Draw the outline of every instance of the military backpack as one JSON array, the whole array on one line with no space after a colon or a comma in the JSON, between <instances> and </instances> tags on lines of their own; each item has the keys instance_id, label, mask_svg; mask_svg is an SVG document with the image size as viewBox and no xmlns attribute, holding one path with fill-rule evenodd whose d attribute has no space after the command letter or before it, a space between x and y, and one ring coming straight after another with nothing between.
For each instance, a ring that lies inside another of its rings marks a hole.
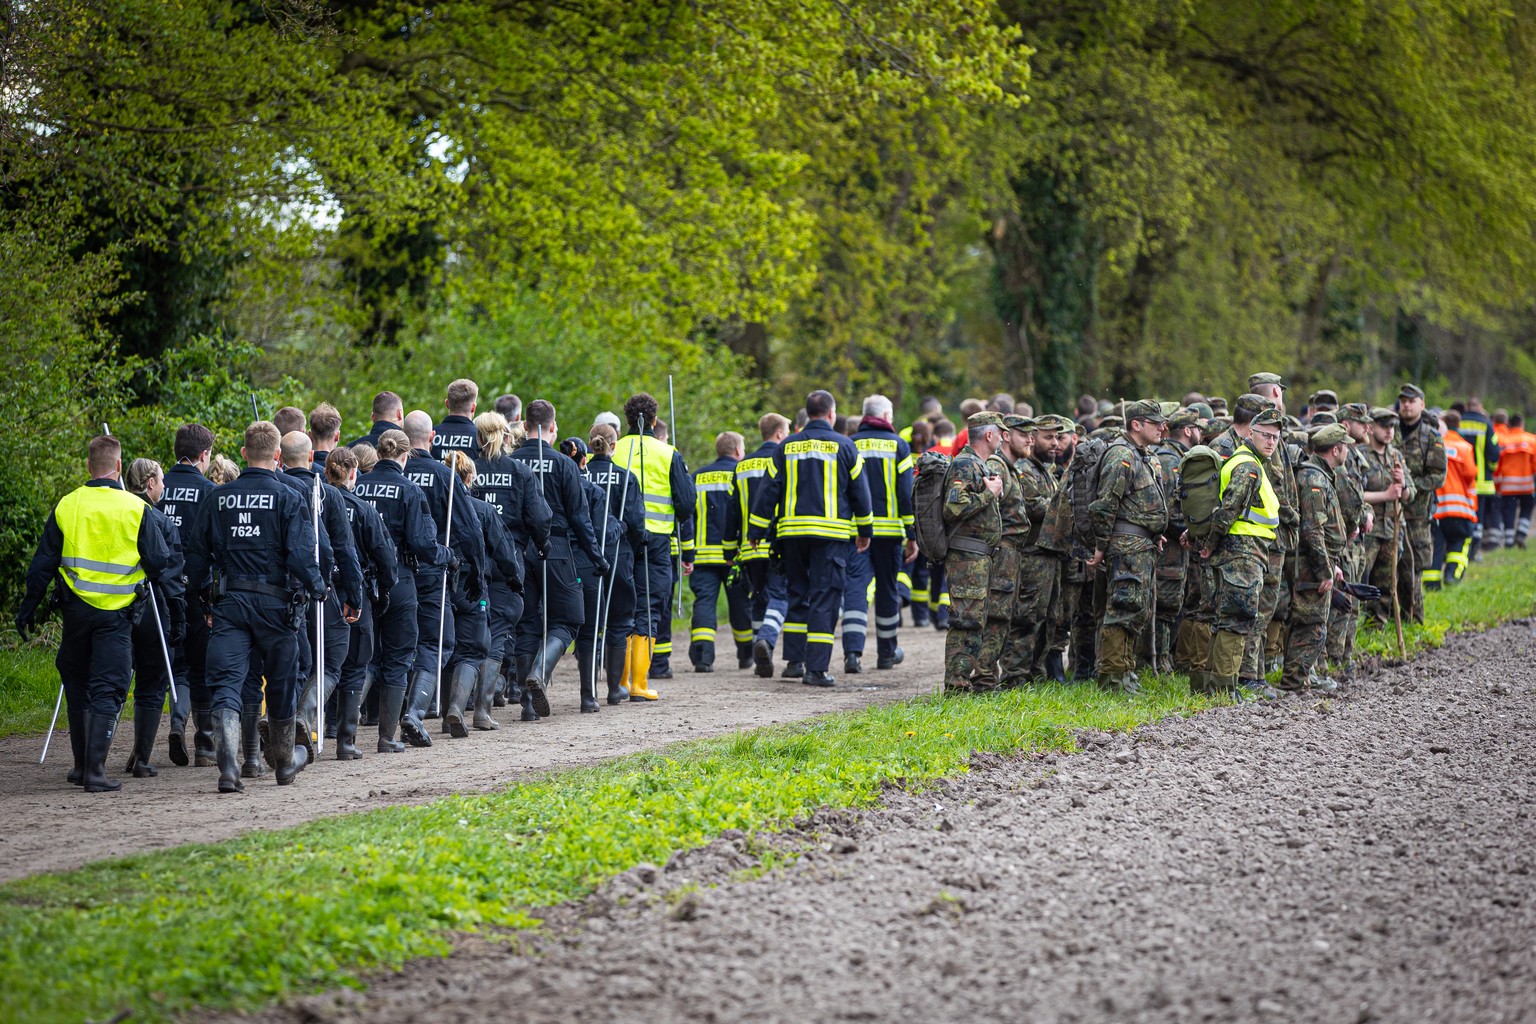
<instances>
[{"instance_id":1,"label":"military backpack","mask_svg":"<svg viewBox=\"0 0 1536 1024\"><path fill-rule=\"evenodd\" d=\"M1068 553L1075 557L1088 558L1094 548L1092 522L1088 507L1098 498L1100 472L1104 459L1110 447L1121 442L1119 438L1090 438L1078 443L1067 469L1062 488L1066 507L1070 512L1067 541Z\"/></svg>"},{"instance_id":2,"label":"military backpack","mask_svg":"<svg viewBox=\"0 0 1536 1024\"><path fill-rule=\"evenodd\" d=\"M1221 502L1221 471L1224 459L1216 450L1204 445L1196 445L1183 454L1179 466L1178 500L1191 541L1198 547L1210 548L1218 538L1214 536L1214 515Z\"/></svg>"},{"instance_id":3,"label":"military backpack","mask_svg":"<svg viewBox=\"0 0 1536 1024\"><path fill-rule=\"evenodd\" d=\"M920 553L931 562L941 562L948 556L949 530L943 515L946 496L947 473L951 462L950 457L935 449L931 449L919 456L914 465L913 500L914 527L915 537Z\"/></svg>"}]
</instances>

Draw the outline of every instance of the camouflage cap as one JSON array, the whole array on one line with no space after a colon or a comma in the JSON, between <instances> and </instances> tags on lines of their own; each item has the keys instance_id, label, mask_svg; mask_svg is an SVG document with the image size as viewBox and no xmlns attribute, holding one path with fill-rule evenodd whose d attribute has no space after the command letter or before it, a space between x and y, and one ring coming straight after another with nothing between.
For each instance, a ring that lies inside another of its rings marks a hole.
<instances>
[{"instance_id":1,"label":"camouflage cap","mask_svg":"<svg viewBox=\"0 0 1536 1024\"><path fill-rule=\"evenodd\" d=\"M1325 425L1336 424L1339 422L1338 416L1331 410L1320 410L1311 414L1309 427L1320 427Z\"/></svg>"},{"instance_id":2,"label":"camouflage cap","mask_svg":"<svg viewBox=\"0 0 1536 1024\"><path fill-rule=\"evenodd\" d=\"M966 421L968 430L976 430L987 427L1004 428L1005 424L1001 414L991 411L983 411L970 415Z\"/></svg>"},{"instance_id":3,"label":"camouflage cap","mask_svg":"<svg viewBox=\"0 0 1536 1024\"><path fill-rule=\"evenodd\" d=\"M1371 420L1380 423L1385 423L1389 422L1394 425L1398 422L1399 418L1397 412L1390 408L1377 406L1370 409L1369 414Z\"/></svg>"},{"instance_id":4,"label":"camouflage cap","mask_svg":"<svg viewBox=\"0 0 1536 1024\"><path fill-rule=\"evenodd\" d=\"M1096 430L1107 428L1119 429L1123 427L1125 422L1122 416L1116 415L1107 415L1099 418Z\"/></svg>"},{"instance_id":5,"label":"camouflage cap","mask_svg":"<svg viewBox=\"0 0 1536 1024\"><path fill-rule=\"evenodd\" d=\"M1074 428L1072 421L1062 416L1055 414L1044 414L1036 418L1036 426L1039 431L1070 431Z\"/></svg>"},{"instance_id":6,"label":"camouflage cap","mask_svg":"<svg viewBox=\"0 0 1536 1024\"><path fill-rule=\"evenodd\" d=\"M1193 426L1200 426L1203 419L1193 408L1179 409L1168 417L1167 423L1170 430L1177 430Z\"/></svg>"},{"instance_id":7,"label":"camouflage cap","mask_svg":"<svg viewBox=\"0 0 1536 1024\"><path fill-rule=\"evenodd\" d=\"M1336 409L1340 406L1338 395L1333 390L1323 389L1313 393L1308 400L1308 405L1312 407L1324 407Z\"/></svg>"},{"instance_id":8,"label":"camouflage cap","mask_svg":"<svg viewBox=\"0 0 1536 1024\"><path fill-rule=\"evenodd\" d=\"M1228 414L1228 405L1225 399L1221 397L1208 396L1208 402L1215 416L1223 416Z\"/></svg>"},{"instance_id":9,"label":"camouflage cap","mask_svg":"<svg viewBox=\"0 0 1536 1024\"><path fill-rule=\"evenodd\" d=\"M1124 418L1126 422L1136 419L1158 423L1166 422L1166 417L1161 406L1157 401L1149 400L1134 401L1124 405Z\"/></svg>"},{"instance_id":10,"label":"camouflage cap","mask_svg":"<svg viewBox=\"0 0 1536 1024\"><path fill-rule=\"evenodd\" d=\"M1244 394L1237 398L1234 412L1242 412L1256 414L1263 410L1275 410L1274 404L1270 399L1252 394Z\"/></svg>"},{"instance_id":11,"label":"camouflage cap","mask_svg":"<svg viewBox=\"0 0 1536 1024\"><path fill-rule=\"evenodd\" d=\"M1370 411L1366 403L1349 403L1342 406L1339 411L1340 419L1345 422L1367 423L1371 421Z\"/></svg>"},{"instance_id":12,"label":"camouflage cap","mask_svg":"<svg viewBox=\"0 0 1536 1024\"><path fill-rule=\"evenodd\" d=\"M1163 401L1158 404L1165 418L1171 416L1181 408L1180 403L1171 401Z\"/></svg>"},{"instance_id":13,"label":"camouflage cap","mask_svg":"<svg viewBox=\"0 0 1536 1024\"><path fill-rule=\"evenodd\" d=\"M1286 428L1290 430L1304 430L1303 425L1298 417L1287 414L1283 417Z\"/></svg>"},{"instance_id":14,"label":"camouflage cap","mask_svg":"<svg viewBox=\"0 0 1536 1024\"><path fill-rule=\"evenodd\" d=\"M1188 406L1189 411L1193 412L1202 420L1209 420L1215 417L1216 413L1210 405L1204 402L1197 402Z\"/></svg>"},{"instance_id":15,"label":"camouflage cap","mask_svg":"<svg viewBox=\"0 0 1536 1024\"><path fill-rule=\"evenodd\" d=\"M1309 443L1311 448L1316 451L1327 449L1339 444L1352 444L1356 443L1343 425L1334 423L1321 426L1311 432Z\"/></svg>"},{"instance_id":16,"label":"camouflage cap","mask_svg":"<svg viewBox=\"0 0 1536 1024\"><path fill-rule=\"evenodd\" d=\"M1004 414L1003 421L1006 428L1014 432L1031 432L1037 430L1038 422L1034 418L1017 414Z\"/></svg>"},{"instance_id":17,"label":"camouflage cap","mask_svg":"<svg viewBox=\"0 0 1536 1024\"><path fill-rule=\"evenodd\" d=\"M1285 390L1285 386L1280 375L1275 373L1265 372L1261 372L1250 375L1248 379L1248 384L1250 388L1262 385L1275 385Z\"/></svg>"},{"instance_id":18,"label":"camouflage cap","mask_svg":"<svg viewBox=\"0 0 1536 1024\"><path fill-rule=\"evenodd\" d=\"M1425 398L1425 393L1422 388L1415 384L1411 383L1404 383L1399 390L1398 397L1405 397L1414 398L1422 400Z\"/></svg>"},{"instance_id":19,"label":"camouflage cap","mask_svg":"<svg viewBox=\"0 0 1536 1024\"><path fill-rule=\"evenodd\" d=\"M1272 405L1268 405L1264 408L1259 410L1251 421L1249 426L1263 426L1284 427L1284 419L1277 409Z\"/></svg>"}]
</instances>

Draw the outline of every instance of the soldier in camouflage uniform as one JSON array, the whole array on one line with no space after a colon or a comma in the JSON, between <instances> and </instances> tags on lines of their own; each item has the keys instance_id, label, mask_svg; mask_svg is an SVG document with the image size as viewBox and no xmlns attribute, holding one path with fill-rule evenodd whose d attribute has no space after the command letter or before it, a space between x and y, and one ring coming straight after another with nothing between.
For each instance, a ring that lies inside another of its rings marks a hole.
<instances>
[{"instance_id":1,"label":"soldier in camouflage uniform","mask_svg":"<svg viewBox=\"0 0 1536 1024\"><path fill-rule=\"evenodd\" d=\"M1051 608L1047 663L1047 678L1064 682L1066 654L1070 646L1072 651L1071 659L1074 679L1091 679L1094 659L1094 622L1089 573L1082 559L1071 554L1069 545L1064 541L1071 518L1071 510L1064 484L1079 435L1079 427L1064 417L1047 417L1061 426L1053 476L1056 493L1041 531L1040 546L1056 552L1060 560L1060 568Z\"/></svg>"},{"instance_id":2,"label":"soldier in camouflage uniform","mask_svg":"<svg viewBox=\"0 0 1536 1024\"><path fill-rule=\"evenodd\" d=\"M1399 426L1395 444L1402 453L1416 496L1403 502L1407 545L1413 555L1413 569L1406 578L1407 587L1399 586L1402 615L1418 623L1424 622L1423 574L1430 570L1433 559L1432 530L1436 491L1445 483L1447 459L1438 421L1424 411L1425 399L1423 390L1410 382L1400 388L1398 404Z\"/></svg>"},{"instance_id":3,"label":"soldier in camouflage uniform","mask_svg":"<svg viewBox=\"0 0 1536 1024\"><path fill-rule=\"evenodd\" d=\"M1013 436L1015 471L1030 528L1020 551L1018 593L1013 622L1000 664L1003 684L1013 686L1033 678L1051 678L1063 668L1058 658L1049 665L1046 650L1052 602L1060 570L1060 558L1039 546L1044 520L1055 497L1056 485L1046 461L1056 446L1060 427L1054 416L1035 420L1009 415L1004 418Z\"/></svg>"},{"instance_id":4,"label":"soldier in camouflage uniform","mask_svg":"<svg viewBox=\"0 0 1536 1024\"><path fill-rule=\"evenodd\" d=\"M1298 468L1297 479L1300 513L1297 580L1293 594L1281 689L1300 691L1309 685L1325 693L1338 689L1332 680L1314 671L1324 657L1332 589L1345 578L1342 562L1345 542L1344 524L1335 485L1335 472L1345 464L1347 448L1354 443L1343 426L1329 425L1318 427L1309 440L1310 458Z\"/></svg>"},{"instance_id":5,"label":"soldier in camouflage uniform","mask_svg":"<svg viewBox=\"0 0 1536 1024\"><path fill-rule=\"evenodd\" d=\"M987 630L989 586L993 554L1000 545L1002 525L999 503L1004 481L993 475L986 461L1001 443L1002 419L997 413L981 412L968 418L969 443L954 457L946 475L943 517L950 536L948 556L944 561L951 599L949 631L946 637L945 692L970 692L974 678L993 679L1004 633L999 630Z\"/></svg>"},{"instance_id":6,"label":"soldier in camouflage uniform","mask_svg":"<svg viewBox=\"0 0 1536 1024\"><path fill-rule=\"evenodd\" d=\"M1001 522L1001 541L993 555L989 575L986 625L983 640L983 651L998 650L997 658L983 664L982 672L973 683L974 690L991 689L999 683L998 667L1016 616L1020 560L1030 529L1022 497L1021 485L1015 471L1015 440L1008 419L1023 420L1033 427L1033 421L1023 417L998 415L1002 425L999 446L986 460L988 473L1003 481L998 503ZM1024 680L1015 680L1008 685L1017 685ZM1024 444L1029 435L1023 432Z\"/></svg>"},{"instance_id":7,"label":"soldier in camouflage uniform","mask_svg":"<svg viewBox=\"0 0 1536 1024\"><path fill-rule=\"evenodd\" d=\"M1376 407L1370 410L1371 422L1367 428L1365 500L1376 508L1374 525L1367 537L1363 562L1363 574L1366 581L1390 595L1394 585L1391 568L1394 548L1399 542L1401 506L1413 501L1417 493L1401 451L1392 443L1398 422L1397 414L1391 409ZM1377 622L1383 624L1392 620L1392 606L1389 598L1370 603L1366 610ZM1414 572L1411 549L1398 548L1398 581Z\"/></svg>"},{"instance_id":8,"label":"soldier in camouflage uniform","mask_svg":"<svg viewBox=\"0 0 1536 1024\"><path fill-rule=\"evenodd\" d=\"M1191 445L1191 438L1199 438L1199 413L1189 409L1180 409L1172 414L1167 421L1167 436L1153 449L1160 466L1168 500L1169 523L1165 535L1166 539L1155 568L1156 594L1153 646L1156 656L1155 671L1164 674L1174 672L1174 639L1184 605L1187 584L1188 552L1179 541L1186 525L1177 499L1180 461Z\"/></svg>"},{"instance_id":9,"label":"soldier in camouflage uniform","mask_svg":"<svg viewBox=\"0 0 1536 1024\"><path fill-rule=\"evenodd\" d=\"M1245 659L1244 676L1253 679L1278 668L1284 649L1284 637L1292 587L1296 573L1296 552L1299 540L1299 507L1295 471L1307 455L1301 447L1287 440L1285 431L1300 427L1299 421L1285 417L1282 425L1282 440L1270 460L1269 478L1280 500L1281 513L1274 546L1270 549L1260 613L1262 626L1254 648ZM1285 416L1284 393L1286 389L1279 374L1257 373L1249 377L1250 392L1270 400L1281 414Z\"/></svg>"},{"instance_id":10,"label":"soldier in camouflage uniform","mask_svg":"<svg viewBox=\"0 0 1536 1024\"><path fill-rule=\"evenodd\" d=\"M1160 464L1150 449L1161 437L1165 419L1157 402L1143 401L1125 405L1125 434L1113 441L1103 457L1099 474L1097 499L1088 506L1096 549L1086 565L1094 568L1104 564L1107 593L1104 616L1099 633L1097 672L1100 687L1134 695L1139 689L1136 672L1136 640L1146 632L1157 598L1151 585L1168 518L1168 506Z\"/></svg>"},{"instance_id":11,"label":"soldier in camouflage uniform","mask_svg":"<svg viewBox=\"0 0 1536 1024\"><path fill-rule=\"evenodd\" d=\"M1221 538L1215 550L1203 550L1201 556L1210 560L1214 586L1215 621L1211 644L1203 665L1191 671L1192 689L1212 691L1238 691L1244 661L1261 629L1259 615L1269 552L1279 520L1279 499L1264 469L1279 442L1283 420L1278 411L1266 403L1247 425L1246 438L1222 467L1222 499L1212 518L1213 530ZM1260 679L1243 685L1263 695L1271 693Z\"/></svg>"}]
</instances>

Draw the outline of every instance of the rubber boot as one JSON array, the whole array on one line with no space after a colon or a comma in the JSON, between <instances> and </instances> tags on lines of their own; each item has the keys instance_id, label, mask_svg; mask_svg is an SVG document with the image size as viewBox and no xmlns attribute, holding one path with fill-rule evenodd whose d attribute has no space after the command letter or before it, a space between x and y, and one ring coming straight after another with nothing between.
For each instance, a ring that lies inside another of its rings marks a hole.
<instances>
[{"instance_id":1,"label":"rubber boot","mask_svg":"<svg viewBox=\"0 0 1536 1024\"><path fill-rule=\"evenodd\" d=\"M524 679L524 690L528 691L532 708L542 717L549 717L552 713L547 694L547 687L560 657L564 652L567 643L557 637L545 637L542 648L535 656Z\"/></svg>"},{"instance_id":2,"label":"rubber boot","mask_svg":"<svg viewBox=\"0 0 1536 1024\"><path fill-rule=\"evenodd\" d=\"M499 729L499 725L490 713L502 686L501 660L486 658L480 665L477 682L473 697L474 708L472 723L473 728L480 731L493 731Z\"/></svg>"},{"instance_id":3,"label":"rubber boot","mask_svg":"<svg viewBox=\"0 0 1536 1024\"><path fill-rule=\"evenodd\" d=\"M596 665L590 649L578 648L577 657L580 685L580 712L585 713L597 713L600 709L595 695L596 683Z\"/></svg>"},{"instance_id":4,"label":"rubber boot","mask_svg":"<svg viewBox=\"0 0 1536 1024\"><path fill-rule=\"evenodd\" d=\"M1066 677L1064 659L1064 652L1052 650L1048 654L1046 660L1046 678L1050 681L1058 683L1066 683Z\"/></svg>"},{"instance_id":5,"label":"rubber boot","mask_svg":"<svg viewBox=\"0 0 1536 1024\"><path fill-rule=\"evenodd\" d=\"M313 751L309 743L309 726L301 719L285 719L281 720L269 720L267 756L275 773L277 785L284 786L291 784L299 772L306 767L313 755Z\"/></svg>"},{"instance_id":6,"label":"rubber boot","mask_svg":"<svg viewBox=\"0 0 1536 1024\"><path fill-rule=\"evenodd\" d=\"M492 689L492 708L498 708L506 706L508 702L507 695L511 682L507 667L509 663L505 658L494 662L498 675L494 681L494 685Z\"/></svg>"},{"instance_id":7,"label":"rubber boot","mask_svg":"<svg viewBox=\"0 0 1536 1024\"><path fill-rule=\"evenodd\" d=\"M146 709L134 707L134 736L132 750L124 771L136 778L148 778L157 776L158 772L150 760L162 715L161 708Z\"/></svg>"},{"instance_id":8,"label":"rubber boot","mask_svg":"<svg viewBox=\"0 0 1536 1024\"><path fill-rule=\"evenodd\" d=\"M460 661L453 666L450 691L447 703L443 711L443 731L455 738L468 738L469 730L465 722L465 708L472 698L475 687L479 679L479 663L467 661Z\"/></svg>"},{"instance_id":9,"label":"rubber boot","mask_svg":"<svg viewBox=\"0 0 1536 1024\"><path fill-rule=\"evenodd\" d=\"M335 739L336 747L336 759L343 761L361 759L363 755L356 745L356 737L359 726L364 695L360 689L356 691L343 691L339 697L339 713Z\"/></svg>"},{"instance_id":10,"label":"rubber boot","mask_svg":"<svg viewBox=\"0 0 1536 1024\"><path fill-rule=\"evenodd\" d=\"M525 723L539 722L542 718L533 707L532 698L532 691L526 688L521 688L518 699L521 709L520 720Z\"/></svg>"},{"instance_id":11,"label":"rubber boot","mask_svg":"<svg viewBox=\"0 0 1536 1024\"><path fill-rule=\"evenodd\" d=\"M84 712L86 742L83 783L84 792L90 793L113 792L121 789L121 783L108 779L104 771L117 719L116 715L102 714L88 710Z\"/></svg>"},{"instance_id":12,"label":"rubber boot","mask_svg":"<svg viewBox=\"0 0 1536 1024\"><path fill-rule=\"evenodd\" d=\"M378 739L376 749L378 753L398 753L404 751L406 745L397 739L401 713L406 691L404 686L385 686L381 688L378 709Z\"/></svg>"},{"instance_id":13,"label":"rubber boot","mask_svg":"<svg viewBox=\"0 0 1536 1024\"><path fill-rule=\"evenodd\" d=\"M194 709L192 715L195 726L193 741L193 767L211 767L217 765L217 761L214 734L213 715L211 709Z\"/></svg>"},{"instance_id":14,"label":"rubber boot","mask_svg":"<svg viewBox=\"0 0 1536 1024\"><path fill-rule=\"evenodd\" d=\"M607 701L609 705L618 705L628 700L629 692L623 684L628 655L627 645L623 646L610 645L604 648L604 664L608 688Z\"/></svg>"},{"instance_id":15,"label":"rubber boot","mask_svg":"<svg viewBox=\"0 0 1536 1024\"><path fill-rule=\"evenodd\" d=\"M67 776L68 783L77 786L83 786L85 776L86 730L83 710L69 709L67 713L68 727L73 757L73 766Z\"/></svg>"},{"instance_id":16,"label":"rubber boot","mask_svg":"<svg viewBox=\"0 0 1536 1024\"><path fill-rule=\"evenodd\" d=\"M437 684L435 673L420 670L414 674L407 707L400 720L401 735L409 746L423 748L430 747L433 743L424 725L423 719L428 709Z\"/></svg>"},{"instance_id":17,"label":"rubber boot","mask_svg":"<svg viewBox=\"0 0 1536 1024\"><path fill-rule=\"evenodd\" d=\"M180 767L189 766L190 760L185 743L184 731L169 731L168 736L168 755L172 763Z\"/></svg>"},{"instance_id":18,"label":"rubber boot","mask_svg":"<svg viewBox=\"0 0 1536 1024\"><path fill-rule=\"evenodd\" d=\"M245 778L253 779L262 777L267 773L263 763L259 735L260 705L245 705L240 712L240 722L243 753L241 775Z\"/></svg>"},{"instance_id":19,"label":"rubber boot","mask_svg":"<svg viewBox=\"0 0 1536 1024\"><path fill-rule=\"evenodd\" d=\"M243 793L240 761L243 726L243 714L230 708L208 712L214 745L216 762L220 773L218 788L219 793Z\"/></svg>"},{"instance_id":20,"label":"rubber boot","mask_svg":"<svg viewBox=\"0 0 1536 1024\"><path fill-rule=\"evenodd\" d=\"M643 636L631 636L629 640L629 655L630 701L638 704L659 699L659 693L649 688L648 681L652 650L655 642L654 638Z\"/></svg>"}]
</instances>

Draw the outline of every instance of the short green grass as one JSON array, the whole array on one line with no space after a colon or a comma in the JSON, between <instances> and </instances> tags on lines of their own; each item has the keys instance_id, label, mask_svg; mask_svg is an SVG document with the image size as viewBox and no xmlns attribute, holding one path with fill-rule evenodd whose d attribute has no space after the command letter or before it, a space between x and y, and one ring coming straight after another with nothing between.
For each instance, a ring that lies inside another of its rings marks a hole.
<instances>
[{"instance_id":1,"label":"short green grass","mask_svg":"<svg viewBox=\"0 0 1536 1024\"><path fill-rule=\"evenodd\" d=\"M868 807L888 784L916 785L964 770L972 751L1068 750L1076 728L1120 730L1208 705L1177 681L1156 680L1136 699L1103 695L1092 687L1053 686L972 698L933 697L684 745L482 794L335 818L209 846L188 846L0 886L0 976L5 978L7 1018L18 1022L104 1019L127 1009L152 1020L192 1008L251 1005L284 993L349 983L363 969L447 951L452 930L528 926L531 912L588 893L596 884L642 861L663 862L675 851L703 844L726 828L756 832L782 826L823 806ZM318 776L299 785L324 785Z\"/></svg>"},{"instance_id":2,"label":"short green grass","mask_svg":"<svg viewBox=\"0 0 1536 1024\"><path fill-rule=\"evenodd\" d=\"M1533 583L1533 573L1536 569L1536 550L1503 549L1486 553L1482 560L1472 564L1463 582L1451 588L1425 593L1425 624L1414 624L1404 621L1404 640L1409 656L1440 647L1449 634L1485 630L1500 624L1536 614L1536 587ZM1363 627L1357 637L1357 654L1365 656L1380 656L1390 659L1401 658L1395 626L1389 622L1384 628Z\"/></svg>"},{"instance_id":3,"label":"short green grass","mask_svg":"<svg viewBox=\"0 0 1536 1024\"><path fill-rule=\"evenodd\" d=\"M47 729L59 690L59 677L54 664L60 633L58 623L54 622L28 641L22 642L14 630L8 629L0 634L0 737L21 733L40 733Z\"/></svg>"}]
</instances>

